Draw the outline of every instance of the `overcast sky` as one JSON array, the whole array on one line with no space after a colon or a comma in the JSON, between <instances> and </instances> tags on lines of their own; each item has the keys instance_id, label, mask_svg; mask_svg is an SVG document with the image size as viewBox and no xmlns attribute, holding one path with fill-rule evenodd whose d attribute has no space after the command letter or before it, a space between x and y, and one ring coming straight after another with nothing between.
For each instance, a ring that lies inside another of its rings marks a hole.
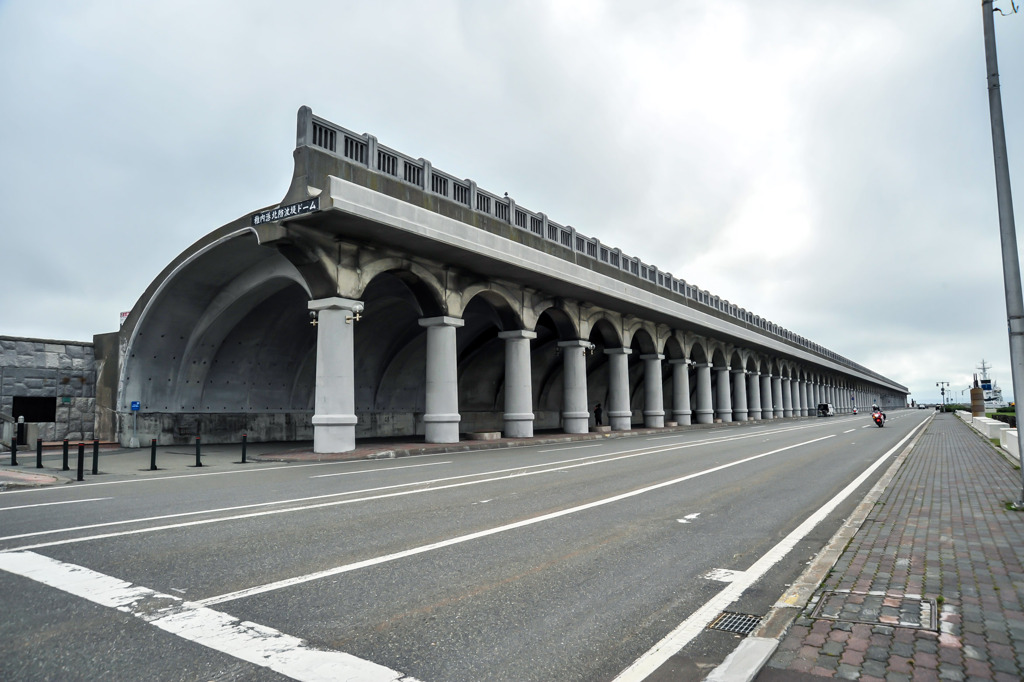
<instances>
[{"instance_id":1,"label":"overcast sky","mask_svg":"<svg viewBox=\"0 0 1024 682\"><path fill-rule=\"evenodd\" d=\"M323 1L181 1L0 0L0 279L0 335L83 340L113 330L164 266L193 242L228 221L282 199L291 176L297 108L308 104L316 114L453 174L634 255L906 385L919 402L938 400L937 381L948 381L957 400L983 357L1007 395L1012 394L980 0L749 0ZM995 21L1012 182L1024 179L1024 11ZM1024 223L1018 184L1017 221Z\"/></svg>"}]
</instances>

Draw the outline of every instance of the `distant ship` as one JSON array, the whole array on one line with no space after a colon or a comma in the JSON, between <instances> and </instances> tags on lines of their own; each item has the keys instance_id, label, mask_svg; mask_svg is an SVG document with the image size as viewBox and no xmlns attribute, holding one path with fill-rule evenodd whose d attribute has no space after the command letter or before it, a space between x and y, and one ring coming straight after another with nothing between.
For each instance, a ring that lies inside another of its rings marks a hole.
<instances>
[{"instance_id":1,"label":"distant ship","mask_svg":"<svg viewBox=\"0 0 1024 682\"><path fill-rule=\"evenodd\" d=\"M978 386L984 390L984 398L986 410L993 410L1008 407L1008 403L1003 399L1002 390L997 387L995 380L989 378L987 371L991 366L986 364L983 358L980 365L977 369L981 370L981 374L978 378Z\"/></svg>"}]
</instances>

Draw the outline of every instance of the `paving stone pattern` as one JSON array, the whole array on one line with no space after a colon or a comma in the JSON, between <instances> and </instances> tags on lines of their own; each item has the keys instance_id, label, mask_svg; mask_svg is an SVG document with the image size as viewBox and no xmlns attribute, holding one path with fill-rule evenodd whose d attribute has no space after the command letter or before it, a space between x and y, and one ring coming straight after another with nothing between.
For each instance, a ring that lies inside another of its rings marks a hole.
<instances>
[{"instance_id":1,"label":"paving stone pattern","mask_svg":"<svg viewBox=\"0 0 1024 682\"><path fill-rule=\"evenodd\" d=\"M1024 513L1008 510L1006 505L1021 498L1021 474L995 448L952 414L939 414L927 428L814 597L790 627L762 674L776 680L785 671L805 680L807 676L868 681L975 680L1021 681L1024 677ZM937 610L936 626L929 627L931 603Z\"/></svg>"}]
</instances>

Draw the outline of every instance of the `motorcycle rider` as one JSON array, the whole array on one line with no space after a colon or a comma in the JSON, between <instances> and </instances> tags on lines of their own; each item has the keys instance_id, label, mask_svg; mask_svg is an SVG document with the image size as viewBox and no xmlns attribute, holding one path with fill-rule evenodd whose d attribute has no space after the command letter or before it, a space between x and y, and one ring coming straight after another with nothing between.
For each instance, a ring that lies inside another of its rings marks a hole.
<instances>
[{"instance_id":1,"label":"motorcycle rider","mask_svg":"<svg viewBox=\"0 0 1024 682\"><path fill-rule=\"evenodd\" d=\"M872 407L872 412L875 413L880 413L884 422L887 418L888 417L886 415L877 404L873 404Z\"/></svg>"}]
</instances>

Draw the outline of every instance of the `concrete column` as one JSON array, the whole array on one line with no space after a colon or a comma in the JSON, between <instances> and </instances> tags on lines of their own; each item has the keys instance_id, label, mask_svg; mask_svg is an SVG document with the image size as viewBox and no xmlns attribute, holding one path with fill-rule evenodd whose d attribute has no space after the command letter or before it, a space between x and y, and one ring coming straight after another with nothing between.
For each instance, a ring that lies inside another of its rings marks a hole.
<instances>
[{"instance_id":1,"label":"concrete column","mask_svg":"<svg viewBox=\"0 0 1024 682\"><path fill-rule=\"evenodd\" d=\"M464 325L464 320L446 316L430 318L421 318L418 323L427 329L426 385L424 422L425 440L429 443L459 443L459 423L461 419L458 408L456 329Z\"/></svg>"},{"instance_id":2,"label":"concrete column","mask_svg":"<svg viewBox=\"0 0 1024 682\"><path fill-rule=\"evenodd\" d=\"M715 368L718 403L716 417L722 420L724 424L732 421L732 410L729 369L726 365L725 367Z\"/></svg>"},{"instance_id":3,"label":"concrete column","mask_svg":"<svg viewBox=\"0 0 1024 682\"><path fill-rule=\"evenodd\" d=\"M697 409L695 410L696 420L698 424L709 424L713 422L714 414L712 398L711 375L711 363L698 363L696 366L696 391Z\"/></svg>"},{"instance_id":4,"label":"concrete column","mask_svg":"<svg viewBox=\"0 0 1024 682\"><path fill-rule=\"evenodd\" d=\"M731 379L733 394L733 420L739 422L746 421L748 417L746 371L741 369L739 370L732 370L732 375Z\"/></svg>"},{"instance_id":5,"label":"concrete column","mask_svg":"<svg viewBox=\"0 0 1024 682\"><path fill-rule=\"evenodd\" d=\"M609 402L607 406L610 426L613 431L627 431L631 429L632 414L629 393L628 370L628 356L632 351L628 348L612 348L603 350L609 359Z\"/></svg>"},{"instance_id":6,"label":"concrete column","mask_svg":"<svg viewBox=\"0 0 1024 682\"><path fill-rule=\"evenodd\" d=\"M784 418L784 408L781 376L772 376L772 401L774 418Z\"/></svg>"},{"instance_id":7,"label":"concrete column","mask_svg":"<svg viewBox=\"0 0 1024 682\"><path fill-rule=\"evenodd\" d=\"M761 409L761 415L762 419L773 419L775 416L773 407L772 388L772 376L769 374L761 374L760 379Z\"/></svg>"},{"instance_id":8,"label":"concrete column","mask_svg":"<svg viewBox=\"0 0 1024 682\"><path fill-rule=\"evenodd\" d=\"M672 365L673 375L673 399L672 403L673 419L680 425L690 425L692 417L690 402L690 391L688 365L689 361L685 359L673 359L668 362Z\"/></svg>"},{"instance_id":9,"label":"concrete column","mask_svg":"<svg viewBox=\"0 0 1024 682\"><path fill-rule=\"evenodd\" d=\"M589 408L587 398L587 384L585 352L594 346L589 341L581 340L557 342L563 357L563 402L562 421L564 433L589 433Z\"/></svg>"},{"instance_id":10,"label":"concrete column","mask_svg":"<svg viewBox=\"0 0 1024 682\"><path fill-rule=\"evenodd\" d=\"M530 340L536 338L536 332L524 330L499 332L498 338L505 340L505 393L504 436L512 438L528 438L534 435L534 415L532 411L532 376L530 346Z\"/></svg>"},{"instance_id":11,"label":"concrete column","mask_svg":"<svg viewBox=\"0 0 1024 682\"><path fill-rule=\"evenodd\" d=\"M644 425L648 428L664 428L664 404L661 361L665 358L663 354L646 354L639 357L644 363Z\"/></svg>"},{"instance_id":12,"label":"concrete column","mask_svg":"<svg viewBox=\"0 0 1024 682\"><path fill-rule=\"evenodd\" d=\"M314 453L348 452L355 449L355 427L357 420L355 413L354 378L354 356L353 326L356 321L355 317L364 307L361 301L333 297L309 301L308 309L317 312L317 340L313 426L314 430Z\"/></svg>"},{"instance_id":13,"label":"concrete column","mask_svg":"<svg viewBox=\"0 0 1024 682\"><path fill-rule=\"evenodd\" d=\"M819 387L817 383L812 383L810 386L810 397L809 395L810 403L810 408L816 413L817 406L820 402L818 391L819 391Z\"/></svg>"},{"instance_id":14,"label":"concrete column","mask_svg":"<svg viewBox=\"0 0 1024 682\"><path fill-rule=\"evenodd\" d=\"M800 416L808 416L809 413L808 408L808 402L807 385L806 381L800 380L798 385L800 404Z\"/></svg>"},{"instance_id":15,"label":"concrete column","mask_svg":"<svg viewBox=\"0 0 1024 682\"><path fill-rule=\"evenodd\" d=\"M746 375L747 388L748 410L748 418L755 421L762 419L759 373L752 372Z\"/></svg>"},{"instance_id":16,"label":"concrete column","mask_svg":"<svg viewBox=\"0 0 1024 682\"><path fill-rule=\"evenodd\" d=\"M784 377L781 379L782 389L782 395L783 417L788 418L794 417L793 416L792 383L790 377Z\"/></svg>"}]
</instances>

